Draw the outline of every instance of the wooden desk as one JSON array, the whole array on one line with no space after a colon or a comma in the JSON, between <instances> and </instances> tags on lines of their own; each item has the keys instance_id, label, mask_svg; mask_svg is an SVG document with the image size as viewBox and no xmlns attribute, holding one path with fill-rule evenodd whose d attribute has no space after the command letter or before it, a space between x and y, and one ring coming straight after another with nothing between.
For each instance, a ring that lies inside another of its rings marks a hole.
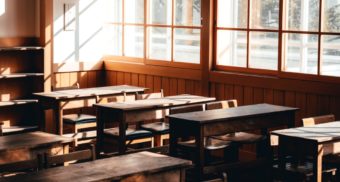
<instances>
[{"instance_id":1,"label":"wooden desk","mask_svg":"<svg viewBox=\"0 0 340 182\"><path fill-rule=\"evenodd\" d=\"M278 148L279 152L279 167L283 169L285 165L283 159L286 153L289 152L289 149L293 149L295 153L299 152L306 156L313 156L313 175L314 181L321 182L322 180L322 157L323 155L339 153L340 151L340 143L338 143L340 140L340 122L339 121L335 122L332 122L305 127L291 128L290 129L278 130L272 132L273 135L279 135L279 144Z\"/></svg>"},{"instance_id":2,"label":"wooden desk","mask_svg":"<svg viewBox=\"0 0 340 182\"><path fill-rule=\"evenodd\" d=\"M27 133L4 136L0 137L0 163L12 162L20 160L26 160L30 159L35 158L37 153L42 153L46 152L51 149L55 148L56 150L54 154L68 153L69 148L69 144L74 140L71 138L63 137L58 135L41 132L31 132Z\"/></svg>"},{"instance_id":3,"label":"wooden desk","mask_svg":"<svg viewBox=\"0 0 340 182\"><path fill-rule=\"evenodd\" d=\"M178 138L191 136L195 137L197 158L194 162L199 175L203 174L212 169L204 166L204 137L244 131L261 130L263 135L268 135L268 128L282 126L294 127L295 121L295 112L297 108L286 107L267 104L257 104L253 105L249 105L226 109L210 110L201 112L197 112L169 115L170 123L170 156L177 156ZM203 176L198 176L200 178Z\"/></svg>"},{"instance_id":4,"label":"wooden desk","mask_svg":"<svg viewBox=\"0 0 340 182\"><path fill-rule=\"evenodd\" d=\"M113 119L115 122L119 122L119 143L118 147L120 155L126 153L126 138L125 131L126 123L133 122L156 119L160 119L164 117L169 114L169 108L179 106L194 104L210 102L215 100L215 98L198 96L192 95L178 95L176 96L172 96L161 98L148 99L144 100L139 100L127 102L120 102L105 104L97 104L93 105L97 108L97 155L101 151L103 142L105 123Z\"/></svg>"},{"instance_id":5,"label":"wooden desk","mask_svg":"<svg viewBox=\"0 0 340 182\"><path fill-rule=\"evenodd\" d=\"M109 158L83 163L71 165L67 167L58 167L45 170L34 173L5 178L3 181L19 181L23 182L28 181L42 182L57 181L90 182L101 181L138 181L140 182L155 181L176 182L185 181L185 169L191 165L191 161L171 157L148 152L141 152L132 154Z\"/></svg>"},{"instance_id":6,"label":"wooden desk","mask_svg":"<svg viewBox=\"0 0 340 182\"><path fill-rule=\"evenodd\" d=\"M57 133L61 135L63 134L63 122L62 118L63 114L63 107L65 104L65 102L77 100L96 99L96 101L98 97L108 97L132 93L143 93L146 88L126 85L118 85L120 86L115 86L99 87L93 88L77 89L57 91L52 92L34 93L40 103L42 111L49 109L53 109L54 114L53 119L56 124ZM42 123L42 128L45 128L45 123ZM43 111L42 118L45 118Z\"/></svg>"}]
</instances>

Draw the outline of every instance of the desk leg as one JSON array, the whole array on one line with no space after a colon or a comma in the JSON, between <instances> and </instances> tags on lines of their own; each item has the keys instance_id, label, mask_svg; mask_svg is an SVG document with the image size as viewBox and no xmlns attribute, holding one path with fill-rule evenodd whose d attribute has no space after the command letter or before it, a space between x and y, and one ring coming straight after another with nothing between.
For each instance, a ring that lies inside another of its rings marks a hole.
<instances>
[{"instance_id":1,"label":"desk leg","mask_svg":"<svg viewBox=\"0 0 340 182\"><path fill-rule=\"evenodd\" d=\"M203 180L203 175L204 177L203 170L205 161L205 157L204 140L204 135L203 128L200 127L200 128L196 130L195 138L196 146L196 152L197 156L195 160L196 165L198 169L198 174L197 176L199 181Z\"/></svg>"},{"instance_id":2,"label":"desk leg","mask_svg":"<svg viewBox=\"0 0 340 182\"><path fill-rule=\"evenodd\" d=\"M102 111L103 110L101 110L97 108L96 112L97 122L97 133L96 150L96 158L99 158L100 153L102 150L103 144L103 140L104 126L105 120L104 122L105 114L104 116Z\"/></svg>"},{"instance_id":3,"label":"desk leg","mask_svg":"<svg viewBox=\"0 0 340 182\"><path fill-rule=\"evenodd\" d=\"M125 120L125 117L123 117L122 120L119 121L119 133L118 150L119 154L124 154L126 151L126 124L124 120Z\"/></svg>"},{"instance_id":4,"label":"desk leg","mask_svg":"<svg viewBox=\"0 0 340 182\"><path fill-rule=\"evenodd\" d=\"M46 113L45 108L43 105L43 103L40 103L39 106L39 119L38 117L39 121L39 127L40 131L46 131L46 118L45 111Z\"/></svg>"},{"instance_id":5,"label":"desk leg","mask_svg":"<svg viewBox=\"0 0 340 182\"><path fill-rule=\"evenodd\" d=\"M63 118L62 120L63 114L63 109L60 107L62 107L60 102L59 102L54 109L54 120L56 121L54 121L56 125L56 133L60 134L58 135L63 135Z\"/></svg>"},{"instance_id":6,"label":"desk leg","mask_svg":"<svg viewBox=\"0 0 340 182\"><path fill-rule=\"evenodd\" d=\"M177 130L175 126L176 125L171 124L171 121L170 123L170 130L169 135L170 133L169 140L169 152L170 156L176 157L177 155L177 147L178 137L176 135L176 130Z\"/></svg>"},{"instance_id":7,"label":"desk leg","mask_svg":"<svg viewBox=\"0 0 340 182\"><path fill-rule=\"evenodd\" d=\"M285 158L286 154L285 150L286 144L286 140L285 140L281 137L279 136L278 154L278 165L279 169L283 171L284 169L285 171L286 165L286 160Z\"/></svg>"},{"instance_id":8,"label":"desk leg","mask_svg":"<svg viewBox=\"0 0 340 182\"><path fill-rule=\"evenodd\" d=\"M315 151L314 152L314 156L315 156L313 160L313 169L314 179L313 181L317 182L321 182L322 180L322 160L324 149L323 150L323 145L319 145L314 147L317 150Z\"/></svg>"},{"instance_id":9,"label":"desk leg","mask_svg":"<svg viewBox=\"0 0 340 182\"><path fill-rule=\"evenodd\" d=\"M69 152L69 144L64 144L63 147L63 155L70 153ZM68 166L69 164L69 162L64 162L64 166Z\"/></svg>"}]
</instances>

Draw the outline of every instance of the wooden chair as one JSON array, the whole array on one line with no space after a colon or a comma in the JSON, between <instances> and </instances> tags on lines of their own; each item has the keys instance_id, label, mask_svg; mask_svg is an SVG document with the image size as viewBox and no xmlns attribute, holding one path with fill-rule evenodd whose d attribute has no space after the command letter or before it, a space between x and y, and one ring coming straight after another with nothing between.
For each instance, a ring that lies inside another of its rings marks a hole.
<instances>
[{"instance_id":1,"label":"wooden chair","mask_svg":"<svg viewBox=\"0 0 340 182\"><path fill-rule=\"evenodd\" d=\"M45 154L44 159L44 166L45 168L49 168L54 166L58 166L66 164L69 162L74 161L88 161L95 160L96 158L94 145L91 145L91 149L87 149L79 151L77 151L67 154L51 156L49 154Z\"/></svg>"},{"instance_id":2,"label":"wooden chair","mask_svg":"<svg viewBox=\"0 0 340 182\"><path fill-rule=\"evenodd\" d=\"M20 174L24 173L37 171L42 168L42 155L38 155L37 158L29 160L15 162L0 164L0 173L2 177L11 176L15 174Z\"/></svg>"},{"instance_id":3,"label":"wooden chair","mask_svg":"<svg viewBox=\"0 0 340 182\"><path fill-rule=\"evenodd\" d=\"M169 124L163 120L158 121L144 124L143 123L140 127L141 129L149 131L153 133L154 137L154 145L157 146L162 146L164 145L164 141L169 139ZM136 96L136 100L140 100L156 98L163 98L164 96L163 91L161 88L160 92L144 94L137 94Z\"/></svg>"},{"instance_id":4,"label":"wooden chair","mask_svg":"<svg viewBox=\"0 0 340 182\"><path fill-rule=\"evenodd\" d=\"M87 138L82 137L80 138L79 136L90 136L88 135L77 134L83 132L85 132L81 130L92 129L96 127L96 116L94 115L87 114L83 113L83 107L78 108L81 109L74 114L66 114L63 116L63 120L65 127L66 128L70 128L72 133L70 134L66 134L63 136L71 137L75 135L78 137L74 137L75 141L74 142L75 147L76 146L80 145L78 144L88 143L92 141L93 137L85 137ZM80 88L78 83L75 84L75 85L67 87L52 88L54 92L55 91L61 91L65 90L78 89Z\"/></svg>"},{"instance_id":5,"label":"wooden chair","mask_svg":"<svg viewBox=\"0 0 340 182\"><path fill-rule=\"evenodd\" d=\"M258 151L258 153L260 153L262 147L258 145L260 144L262 145L266 138L265 136L250 133L244 132L237 132L235 133L227 134L218 136L214 136L212 137L221 140L233 142L236 144L240 145L247 144L257 144L258 146L256 147ZM226 109L236 107L238 106L237 102L238 101L234 99L232 100L228 100L212 102L206 104L206 110L221 109ZM259 155L263 155L261 154L257 154Z\"/></svg>"},{"instance_id":6,"label":"wooden chair","mask_svg":"<svg viewBox=\"0 0 340 182\"><path fill-rule=\"evenodd\" d=\"M335 121L335 116L333 114L329 114L329 115L316 116L316 117L303 118L302 121L304 127L307 126L313 126L313 125L325 123Z\"/></svg>"},{"instance_id":7,"label":"wooden chair","mask_svg":"<svg viewBox=\"0 0 340 182\"><path fill-rule=\"evenodd\" d=\"M161 89L160 92L151 93L141 94L137 93L136 96L136 100L142 100L156 98L163 98L164 96L163 89Z\"/></svg>"}]
</instances>

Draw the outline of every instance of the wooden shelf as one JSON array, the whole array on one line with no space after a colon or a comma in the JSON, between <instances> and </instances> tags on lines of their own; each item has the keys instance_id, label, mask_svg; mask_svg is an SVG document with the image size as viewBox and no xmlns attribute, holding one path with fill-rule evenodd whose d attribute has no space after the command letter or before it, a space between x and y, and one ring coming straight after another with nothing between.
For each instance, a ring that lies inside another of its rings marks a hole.
<instances>
[{"instance_id":1,"label":"wooden shelf","mask_svg":"<svg viewBox=\"0 0 340 182\"><path fill-rule=\"evenodd\" d=\"M42 73L13 73L11 74L0 74L0 79L4 79L17 78L32 77L39 77L45 75Z\"/></svg>"},{"instance_id":2,"label":"wooden shelf","mask_svg":"<svg viewBox=\"0 0 340 182\"><path fill-rule=\"evenodd\" d=\"M23 51L38 50L43 50L43 47L37 46L22 46L18 47L0 47L0 51Z\"/></svg>"},{"instance_id":3,"label":"wooden shelf","mask_svg":"<svg viewBox=\"0 0 340 182\"><path fill-rule=\"evenodd\" d=\"M4 101L0 101L0 107L14 106L18 105L22 105L36 103L38 102L38 100L32 99L28 99L24 100L18 100Z\"/></svg>"}]
</instances>

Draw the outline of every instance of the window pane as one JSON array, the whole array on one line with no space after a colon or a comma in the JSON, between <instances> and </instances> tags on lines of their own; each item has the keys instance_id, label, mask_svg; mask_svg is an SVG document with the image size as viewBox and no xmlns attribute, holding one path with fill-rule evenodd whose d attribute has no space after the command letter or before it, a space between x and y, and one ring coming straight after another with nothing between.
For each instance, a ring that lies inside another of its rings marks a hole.
<instances>
[{"instance_id":1,"label":"window pane","mask_svg":"<svg viewBox=\"0 0 340 182\"><path fill-rule=\"evenodd\" d=\"M217 33L217 64L220 65L231 66L246 67L247 51L247 32L239 31L233 31L219 30Z\"/></svg>"},{"instance_id":2,"label":"window pane","mask_svg":"<svg viewBox=\"0 0 340 182\"><path fill-rule=\"evenodd\" d=\"M201 24L201 0L175 0L175 23L176 25L191 26L200 26Z\"/></svg>"},{"instance_id":3,"label":"window pane","mask_svg":"<svg viewBox=\"0 0 340 182\"><path fill-rule=\"evenodd\" d=\"M140 23L140 24L144 23L144 0L125 0L124 7L124 13L125 23Z\"/></svg>"},{"instance_id":4,"label":"window pane","mask_svg":"<svg viewBox=\"0 0 340 182\"><path fill-rule=\"evenodd\" d=\"M251 11L251 28L262 29L278 29L279 21L279 0L252 0Z\"/></svg>"},{"instance_id":5,"label":"window pane","mask_svg":"<svg viewBox=\"0 0 340 182\"><path fill-rule=\"evenodd\" d=\"M336 0L324 0L324 20L323 18L324 26L323 31L328 32L340 32L340 1Z\"/></svg>"},{"instance_id":6,"label":"window pane","mask_svg":"<svg viewBox=\"0 0 340 182\"><path fill-rule=\"evenodd\" d=\"M140 26L125 26L124 29L124 51L125 49L124 55L130 57L138 57L143 58L144 56L144 27Z\"/></svg>"},{"instance_id":7,"label":"window pane","mask_svg":"<svg viewBox=\"0 0 340 182\"><path fill-rule=\"evenodd\" d=\"M175 29L174 42L174 61L179 62L195 63L199 64L200 62L200 30L198 29L191 29L177 28Z\"/></svg>"},{"instance_id":8,"label":"window pane","mask_svg":"<svg viewBox=\"0 0 340 182\"><path fill-rule=\"evenodd\" d=\"M322 37L322 42L323 46L322 55L321 75L336 76L340 77L340 36L338 35L326 35Z\"/></svg>"},{"instance_id":9,"label":"window pane","mask_svg":"<svg viewBox=\"0 0 340 182\"><path fill-rule=\"evenodd\" d=\"M247 16L248 0L218 0L218 6L217 4L218 11L217 20L218 20L217 24L218 27L239 28L247 28Z\"/></svg>"},{"instance_id":10,"label":"window pane","mask_svg":"<svg viewBox=\"0 0 340 182\"><path fill-rule=\"evenodd\" d=\"M165 0L150 0L149 3L149 17L150 17L148 21L151 24L162 24L171 25L172 21L172 7L171 2L173 1Z\"/></svg>"},{"instance_id":11,"label":"window pane","mask_svg":"<svg viewBox=\"0 0 340 182\"><path fill-rule=\"evenodd\" d=\"M122 54L122 26L116 25L106 25L105 27L104 25L105 44L104 49L105 47L105 54L112 55L121 56Z\"/></svg>"},{"instance_id":12,"label":"window pane","mask_svg":"<svg viewBox=\"0 0 340 182\"><path fill-rule=\"evenodd\" d=\"M317 74L318 58L318 37L317 35L299 34L284 34L284 36L287 36L286 45L285 44L286 50L286 54L285 67L287 72L293 72L302 73Z\"/></svg>"},{"instance_id":13,"label":"window pane","mask_svg":"<svg viewBox=\"0 0 340 182\"><path fill-rule=\"evenodd\" d=\"M319 23L319 4L320 0L285 0L287 9L288 7L287 15L286 19L288 24L286 29L289 30L313 31L318 31Z\"/></svg>"},{"instance_id":14,"label":"window pane","mask_svg":"<svg viewBox=\"0 0 340 182\"><path fill-rule=\"evenodd\" d=\"M104 18L107 20L105 20L106 22L121 23L122 21L122 0L111 0L109 1L105 1L105 7L106 9Z\"/></svg>"},{"instance_id":15,"label":"window pane","mask_svg":"<svg viewBox=\"0 0 340 182\"><path fill-rule=\"evenodd\" d=\"M277 70L278 64L278 33L268 32L251 32L250 35L250 51L249 49L250 55L249 66L252 68L264 69L273 70Z\"/></svg>"},{"instance_id":16,"label":"window pane","mask_svg":"<svg viewBox=\"0 0 340 182\"><path fill-rule=\"evenodd\" d=\"M148 27L149 36L149 40L148 44L149 46L148 52L149 50L149 59L164 60L170 61L171 59L171 28L164 28L150 27L149 29Z\"/></svg>"}]
</instances>

